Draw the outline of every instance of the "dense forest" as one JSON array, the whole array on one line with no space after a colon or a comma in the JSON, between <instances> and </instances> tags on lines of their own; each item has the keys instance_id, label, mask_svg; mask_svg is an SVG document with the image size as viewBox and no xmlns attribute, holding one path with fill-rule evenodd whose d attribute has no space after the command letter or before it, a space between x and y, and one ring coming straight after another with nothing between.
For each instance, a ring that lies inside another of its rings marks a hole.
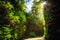
<instances>
[{"instance_id":1,"label":"dense forest","mask_svg":"<svg viewBox=\"0 0 60 40\"><path fill-rule=\"evenodd\" d=\"M59 38L59 34L60 30L59 28L60 24L59 26L60 22L59 24L60 20L59 21L60 14L59 16L60 11L59 13L60 7L59 9L60 5L59 7L59 1L57 0L58 1L52 0L0 0L0 40L24 40L25 38L29 38L33 37L31 38L36 37L43 37L47 40L58 40Z\"/></svg>"}]
</instances>

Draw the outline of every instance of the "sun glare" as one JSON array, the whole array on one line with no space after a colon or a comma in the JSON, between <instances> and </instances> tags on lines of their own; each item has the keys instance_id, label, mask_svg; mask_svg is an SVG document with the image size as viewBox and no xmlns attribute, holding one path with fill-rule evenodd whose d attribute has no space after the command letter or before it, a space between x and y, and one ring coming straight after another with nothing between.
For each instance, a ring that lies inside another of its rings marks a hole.
<instances>
[{"instance_id":1,"label":"sun glare","mask_svg":"<svg viewBox=\"0 0 60 40\"><path fill-rule=\"evenodd\" d=\"M42 8L44 8L44 7L47 3L45 0L42 4Z\"/></svg>"}]
</instances>

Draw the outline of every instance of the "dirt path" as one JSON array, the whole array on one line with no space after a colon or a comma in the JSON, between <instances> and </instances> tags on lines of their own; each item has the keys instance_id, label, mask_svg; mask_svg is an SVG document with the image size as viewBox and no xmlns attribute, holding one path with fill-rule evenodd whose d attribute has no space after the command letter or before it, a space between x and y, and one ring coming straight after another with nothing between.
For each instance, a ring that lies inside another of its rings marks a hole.
<instances>
[{"instance_id":1,"label":"dirt path","mask_svg":"<svg viewBox=\"0 0 60 40\"><path fill-rule=\"evenodd\" d=\"M33 38L23 39L26 40L45 40L44 37L35 37L37 38Z\"/></svg>"}]
</instances>

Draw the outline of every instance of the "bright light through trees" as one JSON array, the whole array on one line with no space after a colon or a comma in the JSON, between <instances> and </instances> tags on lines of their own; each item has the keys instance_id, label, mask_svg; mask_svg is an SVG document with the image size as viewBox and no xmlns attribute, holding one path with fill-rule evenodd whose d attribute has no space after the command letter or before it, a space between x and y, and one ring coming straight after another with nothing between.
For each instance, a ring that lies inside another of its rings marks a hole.
<instances>
[{"instance_id":1,"label":"bright light through trees","mask_svg":"<svg viewBox=\"0 0 60 40\"><path fill-rule=\"evenodd\" d=\"M44 7L47 3L45 0L42 4L42 8L44 8Z\"/></svg>"}]
</instances>

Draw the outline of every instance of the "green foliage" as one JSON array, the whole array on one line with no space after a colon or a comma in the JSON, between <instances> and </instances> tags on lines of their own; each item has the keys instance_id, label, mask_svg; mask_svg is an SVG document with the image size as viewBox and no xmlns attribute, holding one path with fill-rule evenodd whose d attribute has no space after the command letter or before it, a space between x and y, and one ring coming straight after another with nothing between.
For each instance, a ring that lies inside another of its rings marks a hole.
<instances>
[{"instance_id":1,"label":"green foliage","mask_svg":"<svg viewBox=\"0 0 60 40\"><path fill-rule=\"evenodd\" d=\"M17 4L16 4L16 6L20 6L15 8L15 5L11 3L12 1L0 1L0 3L1 5L0 6L1 10L0 10L0 15L3 15L3 13L1 11L2 10L6 16L3 17L3 16L2 17L0 16L1 19L0 21L2 21L2 22L0 22L0 25L2 25L0 26L1 28L0 28L0 39L5 40L13 38L13 39L19 39L19 38L22 38L22 36L26 29L26 16L25 16L25 4L22 3L21 5L20 3L17 3L18 2L18 0L15 0ZM22 10L18 9L18 8L21 8ZM4 10L4 7L6 10ZM22 2L24 2L22 1ZM6 19L8 19L6 20ZM4 22L6 22L4 23ZM20 5L19 4L20 4ZM1 7L2 7L2 8ZM17 10L16 9L17 9ZM3 11L4 10L4 11ZM5 12L6 12L6 13ZM4 39L3 38L4 38Z\"/></svg>"},{"instance_id":2,"label":"green foliage","mask_svg":"<svg viewBox=\"0 0 60 40\"><path fill-rule=\"evenodd\" d=\"M38 34L40 34L41 33L41 36L43 33L45 25L44 14L43 14L44 9L42 8L42 3L41 2L38 2L38 4L34 2L34 4L32 8L32 11L28 14L25 12L25 9L26 9L26 5L25 3L24 0L4 0L4 1L2 1L0 0L0 8L1 10L0 10L0 18L2 19L0 20L0 38L1 40L7 40L8 38L9 40L11 39L13 40L16 39L16 40L21 39L24 36L25 33L28 30L28 31L32 29L34 27L34 29L33 29L35 32L27 32L27 33L29 33L29 34L31 37L36 37L38 35L35 33L36 31L37 30L37 32L40 32ZM28 27L32 27L32 28L28 29ZM37 28L39 28L37 29ZM35 30L34 29L35 29Z\"/></svg>"},{"instance_id":3,"label":"green foliage","mask_svg":"<svg viewBox=\"0 0 60 40\"><path fill-rule=\"evenodd\" d=\"M47 29L45 25L45 20L44 11L44 7L43 9L42 4L44 0L42 0L38 2L35 1L37 0L34 0L34 2L31 13L28 13L27 16L27 25L28 29L27 27L27 33L28 33L32 32L32 31L36 33L37 34L35 35L41 36L41 35L45 37L47 31L45 30ZM30 36L34 36L35 34L33 33L31 33ZM38 35L37 33L38 31ZM48 18L49 18L49 17L48 16Z\"/></svg>"},{"instance_id":4,"label":"green foliage","mask_svg":"<svg viewBox=\"0 0 60 40\"><path fill-rule=\"evenodd\" d=\"M4 36L9 39L10 37L11 39L11 34L6 35Z\"/></svg>"}]
</instances>

